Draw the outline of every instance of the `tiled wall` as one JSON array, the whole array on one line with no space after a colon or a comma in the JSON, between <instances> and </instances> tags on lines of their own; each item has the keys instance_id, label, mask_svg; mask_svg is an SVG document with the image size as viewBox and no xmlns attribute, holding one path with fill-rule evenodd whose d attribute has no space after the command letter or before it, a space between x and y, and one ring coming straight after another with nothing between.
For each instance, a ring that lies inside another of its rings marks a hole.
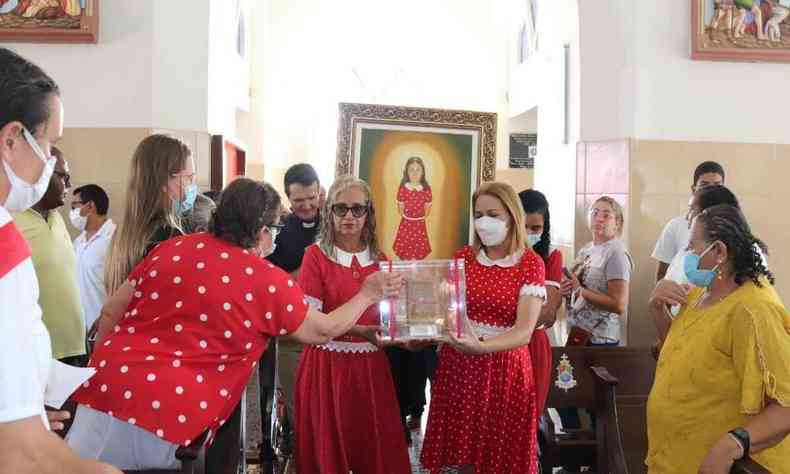
<instances>
[{"instance_id":1,"label":"tiled wall","mask_svg":"<svg viewBox=\"0 0 790 474\"><path fill-rule=\"evenodd\" d=\"M790 202L790 189L786 177L790 168L790 145L689 142L636 140L631 145L631 220L633 225L629 245L636 261L637 269L631 291L631 310L634 315L645 314L646 301L653 287L656 264L650 257L657 238L666 222L673 217L686 212L694 168L700 163L707 160L717 161L725 168L727 185L737 196L754 234L765 241L769 248L769 265L777 279L776 288L786 304L790 299L790 223L786 216L785 203ZM652 322L632 320L629 330L633 342L645 344L654 339Z\"/></svg>"},{"instance_id":2,"label":"tiled wall","mask_svg":"<svg viewBox=\"0 0 790 474\"><path fill-rule=\"evenodd\" d=\"M576 252L593 239L588 226L588 211L600 196L607 195L613 198L623 206L625 212L624 219L625 223L622 238L625 243L629 246L631 223L629 208L629 181L630 144L628 140L617 140L601 142L586 142L577 144L576 179L575 237L574 243ZM628 328L630 311L621 318L621 328ZM621 343L628 344L628 333L623 332Z\"/></svg>"},{"instance_id":3,"label":"tiled wall","mask_svg":"<svg viewBox=\"0 0 790 474\"><path fill-rule=\"evenodd\" d=\"M646 304L655 282L656 263L650 256L661 230L670 219L687 211L694 168L703 161L712 160L724 165L727 175L726 184L737 196L755 234L766 242L770 250L769 264L777 279L777 290L784 299L790 298L790 230L782 205L790 200L790 189L785 178L790 170L790 145L779 145L629 140L579 143L577 150L575 251L591 239L586 220L587 210L600 194L609 194L626 206L624 240L634 259L635 269L630 285L630 300L626 339L629 345L642 346L651 344L656 336L653 324L647 317Z\"/></svg>"}]
</instances>

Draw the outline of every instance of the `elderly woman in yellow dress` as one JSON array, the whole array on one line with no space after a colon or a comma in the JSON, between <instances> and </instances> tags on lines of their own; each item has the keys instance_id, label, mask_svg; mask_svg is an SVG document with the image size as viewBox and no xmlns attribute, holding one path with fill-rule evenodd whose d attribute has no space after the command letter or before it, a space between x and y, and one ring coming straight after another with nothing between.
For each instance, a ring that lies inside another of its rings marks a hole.
<instances>
[{"instance_id":1,"label":"elderly woman in yellow dress","mask_svg":"<svg viewBox=\"0 0 790 474\"><path fill-rule=\"evenodd\" d=\"M656 287L650 301L650 310L652 318L663 318L668 305L681 304L683 308L672 324L660 354L654 384L647 404L649 449L646 463L650 473L728 473L734 461L749 455L773 473L790 473L790 395L790 317L773 286L774 277L765 267L755 245L759 240L754 237L744 216L736 207L719 205L707 209L694 219L683 269L694 288L663 279Z\"/></svg>"}]
</instances>

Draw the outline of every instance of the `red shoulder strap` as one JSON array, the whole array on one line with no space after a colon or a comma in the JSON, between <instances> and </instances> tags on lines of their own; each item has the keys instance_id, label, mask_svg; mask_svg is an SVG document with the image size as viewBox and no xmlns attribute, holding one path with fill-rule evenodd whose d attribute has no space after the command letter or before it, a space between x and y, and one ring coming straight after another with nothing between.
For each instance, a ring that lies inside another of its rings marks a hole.
<instances>
[{"instance_id":1,"label":"red shoulder strap","mask_svg":"<svg viewBox=\"0 0 790 474\"><path fill-rule=\"evenodd\" d=\"M0 278L2 278L23 261L31 256L31 250L29 245L20 232L12 220L4 225L0 226Z\"/></svg>"}]
</instances>

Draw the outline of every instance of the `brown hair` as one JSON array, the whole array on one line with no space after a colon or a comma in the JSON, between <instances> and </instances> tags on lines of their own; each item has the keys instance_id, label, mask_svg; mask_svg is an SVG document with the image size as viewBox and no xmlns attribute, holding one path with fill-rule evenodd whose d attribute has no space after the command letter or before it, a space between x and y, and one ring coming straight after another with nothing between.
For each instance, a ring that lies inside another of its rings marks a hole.
<instances>
[{"instance_id":1,"label":"brown hair","mask_svg":"<svg viewBox=\"0 0 790 474\"><path fill-rule=\"evenodd\" d=\"M485 182L474 193L472 199L472 205L474 209L479 196L488 195L498 199L509 214L511 219L511 223L506 240L510 242L507 254L511 255L521 250L528 249L525 224L525 215L519 197L510 185L502 182ZM483 245L476 231L473 240L473 246L478 251Z\"/></svg>"},{"instance_id":2,"label":"brown hair","mask_svg":"<svg viewBox=\"0 0 790 474\"><path fill-rule=\"evenodd\" d=\"M617 234L621 236L623 231L624 225L624 210L622 206L613 198L609 196L601 196L593 203L593 207L596 203L603 202L609 204L613 211L614 211L617 229Z\"/></svg>"},{"instance_id":3,"label":"brown hair","mask_svg":"<svg viewBox=\"0 0 790 474\"><path fill-rule=\"evenodd\" d=\"M181 231L180 218L173 212L171 203L165 190L172 175L180 173L185 167L187 160L191 158L191 152L188 146L178 139L166 135L157 134L144 138L137 147L132 158L131 167L131 176L127 187L124 217L115 233L108 253L105 277L105 284L109 295L123 284L131 271L143 258L153 234L161 227L166 225Z\"/></svg>"},{"instance_id":4,"label":"brown hair","mask_svg":"<svg viewBox=\"0 0 790 474\"><path fill-rule=\"evenodd\" d=\"M258 246L260 230L265 226L274 224L278 220L281 203L281 198L274 188L268 183L255 181L247 178L237 178L223 191L218 204L209 223L209 229L211 233L220 238L246 249Z\"/></svg>"}]
</instances>

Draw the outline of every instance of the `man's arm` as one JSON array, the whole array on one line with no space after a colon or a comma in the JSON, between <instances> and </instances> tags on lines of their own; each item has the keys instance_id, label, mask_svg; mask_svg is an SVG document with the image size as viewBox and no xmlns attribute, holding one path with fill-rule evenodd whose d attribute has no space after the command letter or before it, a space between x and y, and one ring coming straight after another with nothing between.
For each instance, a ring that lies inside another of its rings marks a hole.
<instances>
[{"instance_id":1,"label":"man's arm","mask_svg":"<svg viewBox=\"0 0 790 474\"><path fill-rule=\"evenodd\" d=\"M64 441L54 434L45 429L39 416L4 423L0 423L0 444L3 448L3 458L0 464L0 474L123 474L119 470L109 465L89 460L82 459L73 452Z\"/></svg>"}]
</instances>

